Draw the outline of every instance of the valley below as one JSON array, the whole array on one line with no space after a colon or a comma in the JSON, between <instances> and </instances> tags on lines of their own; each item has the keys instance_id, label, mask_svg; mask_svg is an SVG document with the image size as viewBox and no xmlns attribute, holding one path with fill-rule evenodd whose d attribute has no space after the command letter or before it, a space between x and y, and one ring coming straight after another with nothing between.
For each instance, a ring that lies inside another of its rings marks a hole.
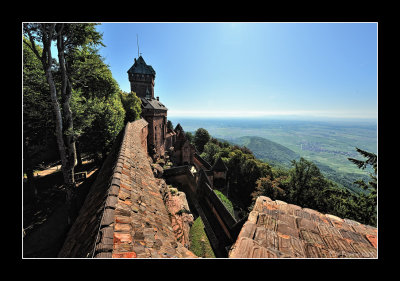
<instances>
[{"instance_id":1,"label":"valley below","mask_svg":"<svg viewBox=\"0 0 400 281\"><path fill-rule=\"evenodd\" d=\"M358 159L363 158L356 152L356 147L377 154L377 123L372 120L336 120L322 121L288 120L245 118L222 118L218 119L204 118L170 118L174 125L180 123L185 131L194 133L199 128L205 128L212 137L220 139L249 148L257 158L274 166L287 168L291 168L291 160L297 160L301 157L314 162L327 177L342 186L355 192L362 192L352 183L357 179L369 179L370 169L362 170L348 160L349 157Z\"/></svg>"}]
</instances>

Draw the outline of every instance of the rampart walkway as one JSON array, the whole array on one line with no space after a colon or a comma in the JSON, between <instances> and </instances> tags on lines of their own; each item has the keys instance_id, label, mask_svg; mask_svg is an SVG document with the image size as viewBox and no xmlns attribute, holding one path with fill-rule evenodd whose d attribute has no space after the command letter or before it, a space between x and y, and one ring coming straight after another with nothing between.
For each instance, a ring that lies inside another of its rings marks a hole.
<instances>
[{"instance_id":1,"label":"rampart walkway","mask_svg":"<svg viewBox=\"0 0 400 281\"><path fill-rule=\"evenodd\" d=\"M69 232L62 249L58 257L105 258L194 258L197 257L176 240L167 211L160 192L163 185L163 180L154 178L147 153L147 122L143 119L128 124L115 143L87 197L77 219Z\"/></svg>"}]
</instances>

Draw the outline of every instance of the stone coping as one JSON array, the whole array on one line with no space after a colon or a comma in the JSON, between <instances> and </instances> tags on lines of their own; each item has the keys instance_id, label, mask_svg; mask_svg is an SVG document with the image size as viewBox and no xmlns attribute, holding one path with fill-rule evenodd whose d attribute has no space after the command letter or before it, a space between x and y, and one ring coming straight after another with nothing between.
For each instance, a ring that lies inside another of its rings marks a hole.
<instances>
[{"instance_id":1,"label":"stone coping","mask_svg":"<svg viewBox=\"0 0 400 281\"><path fill-rule=\"evenodd\" d=\"M304 208L278 200L274 201L267 197L259 196L253 209L250 214L229 254L229 258L377 258L377 228L328 214L323 214L312 209Z\"/></svg>"}]
</instances>

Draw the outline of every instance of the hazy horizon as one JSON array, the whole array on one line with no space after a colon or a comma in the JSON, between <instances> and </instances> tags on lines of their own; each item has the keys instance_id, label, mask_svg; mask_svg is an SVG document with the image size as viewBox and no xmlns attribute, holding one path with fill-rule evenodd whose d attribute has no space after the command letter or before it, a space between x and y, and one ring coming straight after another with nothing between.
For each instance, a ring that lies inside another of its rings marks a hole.
<instances>
[{"instance_id":1,"label":"hazy horizon","mask_svg":"<svg viewBox=\"0 0 400 281\"><path fill-rule=\"evenodd\" d=\"M364 117L366 118L344 117L330 117L318 116L296 115L279 115L257 116L231 116L227 115L223 116L201 116L177 115L168 115L168 119L175 121L182 120L260 120L283 121L307 121L336 122L351 122L372 123L377 124L378 120L377 118L372 118Z\"/></svg>"}]
</instances>

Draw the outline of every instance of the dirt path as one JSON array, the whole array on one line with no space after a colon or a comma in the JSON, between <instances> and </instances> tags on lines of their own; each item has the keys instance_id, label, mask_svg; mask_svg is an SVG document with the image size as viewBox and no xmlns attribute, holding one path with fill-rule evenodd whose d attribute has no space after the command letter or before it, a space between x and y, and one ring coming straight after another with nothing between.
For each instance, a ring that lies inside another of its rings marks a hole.
<instances>
[{"instance_id":1,"label":"dirt path","mask_svg":"<svg viewBox=\"0 0 400 281\"><path fill-rule=\"evenodd\" d=\"M52 174L59 170L61 166L55 166L48 169L35 173L35 177L42 188L40 189L38 205L33 210L31 206L24 206L24 220L25 234L23 240L23 258L55 258L63 244L69 227L67 223L67 212L64 199L64 195L61 175ZM96 176L94 174L99 168L89 165L87 172L87 176L85 180L77 182L77 199L76 203L79 209L83 203L87 193ZM89 164L86 160L84 164Z\"/></svg>"},{"instance_id":2,"label":"dirt path","mask_svg":"<svg viewBox=\"0 0 400 281\"><path fill-rule=\"evenodd\" d=\"M61 170L61 165L58 165L51 167L45 170L35 172L34 176L45 176L51 174L60 170ZM90 163L93 161L89 160L91 161L83 161L82 164L85 165Z\"/></svg>"}]
</instances>

